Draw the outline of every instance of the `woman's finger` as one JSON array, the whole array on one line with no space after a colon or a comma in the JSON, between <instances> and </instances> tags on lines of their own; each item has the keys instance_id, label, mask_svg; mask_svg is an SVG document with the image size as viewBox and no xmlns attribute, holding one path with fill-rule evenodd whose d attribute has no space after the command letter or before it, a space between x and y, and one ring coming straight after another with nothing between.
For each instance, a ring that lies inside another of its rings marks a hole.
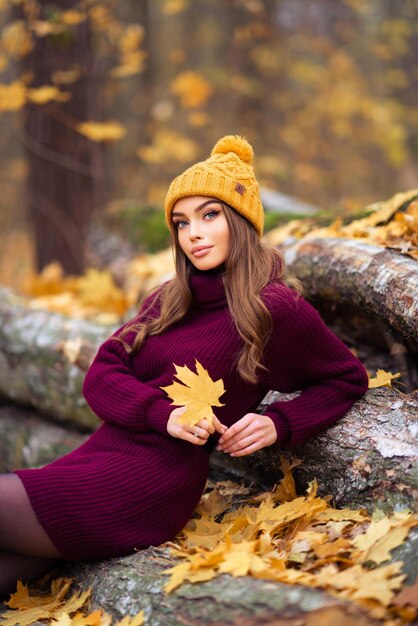
<instances>
[{"instance_id":1,"label":"woman's finger","mask_svg":"<svg viewBox=\"0 0 418 626\"><path fill-rule=\"evenodd\" d=\"M228 444L228 446L223 448L224 452L229 453L238 451L246 448L251 444L259 442L260 438L257 433L252 433L251 435L241 438L233 444Z\"/></svg>"},{"instance_id":2,"label":"woman's finger","mask_svg":"<svg viewBox=\"0 0 418 626\"><path fill-rule=\"evenodd\" d=\"M219 443L223 444L224 443L226 444L232 442L233 438L240 433L247 427L252 425L254 421L253 414L247 414L232 425L221 437Z\"/></svg>"},{"instance_id":3,"label":"woman's finger","mask_svg":"<svg viewBox=\"0 0 418 626\"><path fill-rule=\"evenodd\" d=\"M219 440L220 447L225 451L229 451L232 446L236 444L244 438L254 434L256 434L256 428L253 424L249 424L240 430L234 435L228 438L221 443Z\"/></svg>"},{"instance_id":4,"label":"woman's finger","mask_svg":"<svg viewBox=\"0 0 418 626\"><path fill-rule=\"evenodd\" d=\"M235 452L231 452L230 455L234 457L244 456L252 453L262 448L264 446L259 445L258 442L256 442L252 444L243 449L239 450Z\"/></svg>"},{"instance_id":5,"label":"woman's finger","mask_svg":"<svg viewBox=\"0 0 418 626\"><path fill-rule=\"evenodd\" d=\"M227 431L227 427L223 424L220 421L215 415L213 418L213 423L214 429L218 432L222 434Z\"/></svg>"},{"instance_id":6,"label":"woman's finger","mask_svg":"<svg viewBox=\"0 0 418 626\"><path fill-rule=\"evenodd\" d=\"M197 439L201 439L206 440L209 436L209 434L207 430L206 430L202 427L197 424L190 428L192 429L187 432L191 433L195 440Z\"/></svg>"},{"instance_id":7,"label":"woman's finger","mask_svg":"<svg viewBox=\"0 0 418 626\"><path fill-rule=\"evenodd\" d=\"M210 424L209 426L209 421L206 419L204 418L200 420L199 421L194 427L198 426L202 429L208 432L208 433L212 433L214 430L212 426Z\"/></svg>"}]
</instances>

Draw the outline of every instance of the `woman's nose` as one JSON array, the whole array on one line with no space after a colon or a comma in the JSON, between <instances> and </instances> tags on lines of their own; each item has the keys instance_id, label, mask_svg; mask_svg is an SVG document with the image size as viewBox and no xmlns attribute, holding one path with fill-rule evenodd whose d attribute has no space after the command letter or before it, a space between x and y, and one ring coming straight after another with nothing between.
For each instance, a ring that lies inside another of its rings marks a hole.
<instances>
[{"instance_id":1,"label":"woman's nose","mask_svg":"<svg viewBox=\"0 0 418 626\"><path fill-rule=\"evenodd\" d=\"M201 238L201 234L199 224L193 221L191 221L189 229L189 235L190 239L192 239Z\"/></svg>"}]
</instances>

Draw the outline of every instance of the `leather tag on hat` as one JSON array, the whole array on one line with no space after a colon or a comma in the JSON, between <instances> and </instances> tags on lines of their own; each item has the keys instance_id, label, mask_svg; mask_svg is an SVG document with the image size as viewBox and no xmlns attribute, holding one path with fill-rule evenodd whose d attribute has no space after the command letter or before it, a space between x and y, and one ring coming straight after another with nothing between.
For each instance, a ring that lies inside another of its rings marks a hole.
<instances>
[{"instance_id":1,"label":"leather tag on hat","mask_svg":"<svg viewBox=\"0 0 418 626\"><path fill-rule=\"evenodd\" d=\"M244 185L242 183L238 182L235 187L235 191L241 195L241 197L244 193L246 189Z\"/></svg>"}]
</instances>

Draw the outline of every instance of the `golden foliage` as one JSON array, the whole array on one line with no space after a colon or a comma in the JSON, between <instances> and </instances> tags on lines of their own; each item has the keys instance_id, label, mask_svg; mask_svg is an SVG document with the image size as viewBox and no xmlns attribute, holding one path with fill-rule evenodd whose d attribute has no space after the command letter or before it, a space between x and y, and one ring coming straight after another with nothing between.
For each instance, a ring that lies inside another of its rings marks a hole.
<instances>
[{"instance_id":1,"label":"golden foliage","mask_svg":"<svg viewBox=\"0 0 418 626\"><path fill-rule=\"evenodd\" d=\"M68 70L56 70L52 73L51 78L53 83L63 84L67 85L72 84L78 80L81 76L81 70L79 66L73 66L73 68Z\"/></svg>"},{"instance_id":2,"label":"golden foliage","mask_svg":"<svg viewBox=\"0 0 418 626\"><path fill-rule=\"evenodd\" d=\"M377 521L371 518L365 510L334 509L329 506L329 497L318 497L315 481L311 483L305 496L297 497L291 475L292 466L282 459L283 479L272 491L241 501L240 505L225 513L234 491L234 485L223 488L221 482L206 498L203 506L197 508L195 515L173 542L169 542L172 554L181 559L180 563L164 571L171 575L164 588L168 594L186 581L193 583L209 580L225 572L235 576L247 575L281 582L322 588L331 593L359 603L376 618L388 620L402 614L394 601L396 591L400 589L405 578L401 572L402 562L387 563L391 557L391 551L405 540L410 529L418 524L418 517L410 512L395 513L390 517L383 516Z\"/></svg>"},{"instance_id":3,"label":"golden foliage","mask_svg":"<svg viewBox=\"0 0 418 626\"><path fill-rule=\"evenodd\" d=\"M392 386L391 381L401 376L400 372L393 374L381 369L377 369L376 376L372 378L369 378L369 385L368 383L369 388L375 388L385 386L391 388Z\"/></svg>"},{"instance_id":4,"label":"golden foliage","mask_svg":"<svg viewBox=\"0 0 418 626\"><path fill-rule=\"evenodd\" d=\"M180 98L181 105L186 108L193 108L202 106L206 103L213 91L211 84L198 73L193 71L186 71L177 75L171 84L171 91Z\"/></svg>"},{"instance_id":5,"label":"golden foliage","mask_svg":"<svg viewBox=\"0 0 418 626\"><path fill-rule=\"evenodd\" d=\"M0 615L0 626L28 626L40 620L48 620L49 626L111 626L112 622L111 616L100 609L86 615L79 611L86 603L91 593L91 589L81 593L77 593L66 599L67 594L74 579L59 578L51 581L51 589L50 594L36 590L32 594L27 586L18 581L17 590L5 604L11 609ZM130 617L128 616L117 622L114 626L142 626L144 622L144 612L140 611L137 615Z\"/></svg>"},{"instance_id":6,"label":"golden foliage","mask_svg":"<svg viewBox=\"0 0 418 626\"><path fill-rule=\"evenodd\" d=\"M126 267L123 285L118 288L109 270L98 271L89 267L81 277L65 276L59 263L55 262L46 266L40 274L30 273L26 268L26 275L21 281L20 290L31 299L29 307L37 309L41 308L77 318L93 318L100 323L116 323L130 308L137 305L139 297L158 284L164 279L168 279L174 274L174 264L171 250L167 249L155 254L140 255L132 259ZM14 249L17 245L22 256L21 248L26 243L15 239L12 243ZM9 282L13 283L13 275L9 275Z\"/></svg>"},{"instance_id":7,"label":"golden foliage","mask_svg":"<svg viewBox=\"0 0 418 626\"><path fill-rule=\"evenodd\" d=\"M18 581L17 590L5 604L12 609L18 609L18 611L13 610L3 613L0 617L0 622L1 626L28 626L40 620L51 619L63 612L72 613L77 611L84 605L91 593L91 589L79 594L75 594L66 600L65 597L69 590L72 580L64 578L59 578L51 582L51 594L31 595L27 586Z\"/></svg>"},{"instance_id":8,"label":"golden foliage","mask_svg":"<svg viewBox=\"0 0 418 626\"><path fill-rule=\"evenodd\" d=\"M122 138L126 133L126 129L118 122L114 121L100 122L89 121L79 123L75 126L76 130L81 134L96 142L114 141Z\"/></svg>"},{"instance_id":9,"label":"golden foliage","mask_svg":"<svg viewBox=\"0 0 418 626\"><path fill-rule=\"evenodd\" d=\"M187 7L189 0L163 0L161 8L161 12L168 15L171 15L179 13L185 10Z\"/></svg>"},{"instance_id":10,"label":"golden foliage","mask_svg":"<svg viewBox=\"0 0 418 626\"><path fill-rule=\"evenodd\" d=\"M33 46L32 38L23 21L24 20L15 20L2 29L1 38L1 45L6 54L12 58L19 59L26 55L32 50Z\"/></svg>"},{"instance_id":11,"label":"golden foliage","mask_svg":"<svg viewBox=\"0 0 418 626\"><path fill-rule=\"evenodd\" d=\"M397 250L418 260L418 189L398 193L386 201L375 203L365 208L370 214L366 217L352 221L344 226L340 217L326 227L319 228L314 226L314 220L294 220L283 226L268 232L265 238L270 245L276 245L284 242L288 236L305 239L335 237L358 239L364 242Z\"/></svg>"},{"instance_id":12,"label":"golden foliage","mask_svg":"<svg viewBox=\"0 0 418 626\"><path fill-rule=\"evenodd\" d=\"M9 84L0 84L0 111L15 111L20 109L26 104L26 89L24 84L19 81L14 81Z\"/></svg>"},{"instance_id":13,"label":"golden foliage","mask_svg":"<svg viewBox=\"0 0 418 626\"><path fill-rule=\"evenodd\" d=\"M168 395L173 400L172 404L186 407L186 411L178 418L178 422L193 426L202 419L206 418L210 425L212 423L214 415L212 410L212 406L223 406L219 399L225 391L222 379L215 381L212 380L207 370L195 359L196 373L191 370L186 366L174 365L176 371L175 376L182 384L175 381L170 386L161 387Z\"/></svg>"},{"instance_id":14,"label":"golden foliage","mask_svg":"<svg viewBox=\"0 0 418 626\"><path fill-rule=\"evenodd\" d=\"M197 144L194 141L175 131L164 130L160 130L155 133L153 142L150 146L142 147L137 150L137 155L142 159L153 164L161 164L175 160L181 162L191 162L196 158L198 150Z\"/></svg>"},{"instance_id":15,"label":"golden foliage","mask_svg":"<svg viewBox=\"0 0 418 626\"><path fill-rule=\"evenodd\" d=\"M41 105L46 103L50 101L67 102L71 98L71 94L67 92L62 92L58 87L47 85L40 87L31 89L27 89L27 99L36 104Z\"/></svg>"},{"instance_id":16,"label":"golden foliage","mask_svg":"<svg viewBox=\"0 0 418 626\"><path fill-rule=\"evenodd\" d=\"M113 68L110 72L110 76L117 78L122 78L130 76L140 72L144 69L144 64L147 54L143 51L137 50L139 51L130 52L123 55L122 61L120 65Z\"/></svg>"},{"instance_id":17,"label":"golden foliage","mask_svg":"<svg viewBox=\"0 0 418 626\"><path fill-rule=\"evenodd\" d=\"M25 294L32 298L27 306L36 309L46 309L76 318L95 318L98 323L114 323L125 313L129 305L125 295L120 288L116 286L109 270L100 271L95 269L88 269L84 275L80 277L69 276L64 277L62 267L57 263L50 263L39 275L33 276L27 280L24 288Z\"/></svg>"},{"instance_id":18,"label":"golden foliage","mask_svg":"<svg viewBox=\"0 0 418 626\"><path fill-rule=\"evenodd\" d=\"M61 22L67 26L73 26L77 25L86 20L87 15L80 11L72 10L68 10L62 12L59 17Z\"/></svg>"}]
</instances>

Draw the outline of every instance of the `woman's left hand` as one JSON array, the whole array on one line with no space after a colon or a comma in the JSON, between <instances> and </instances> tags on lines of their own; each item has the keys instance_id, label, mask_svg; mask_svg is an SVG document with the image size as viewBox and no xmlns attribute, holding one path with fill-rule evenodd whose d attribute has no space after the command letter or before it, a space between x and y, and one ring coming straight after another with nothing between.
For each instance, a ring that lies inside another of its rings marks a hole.
<instances>
[{"instance_id":1,"label":"woman's left hand","mask_svg":"<svg viewBox=\"0 0 418 626\"><path fill-rule=\"evenodd\" d=\"M277 433L274 423L270 417L254 413L248 413L230 427L220 438L218 442L217 450L221 450L234 456L242 456L250 454L260 449L273 444L277 439Z\"/></svg>"}]
</instances>

